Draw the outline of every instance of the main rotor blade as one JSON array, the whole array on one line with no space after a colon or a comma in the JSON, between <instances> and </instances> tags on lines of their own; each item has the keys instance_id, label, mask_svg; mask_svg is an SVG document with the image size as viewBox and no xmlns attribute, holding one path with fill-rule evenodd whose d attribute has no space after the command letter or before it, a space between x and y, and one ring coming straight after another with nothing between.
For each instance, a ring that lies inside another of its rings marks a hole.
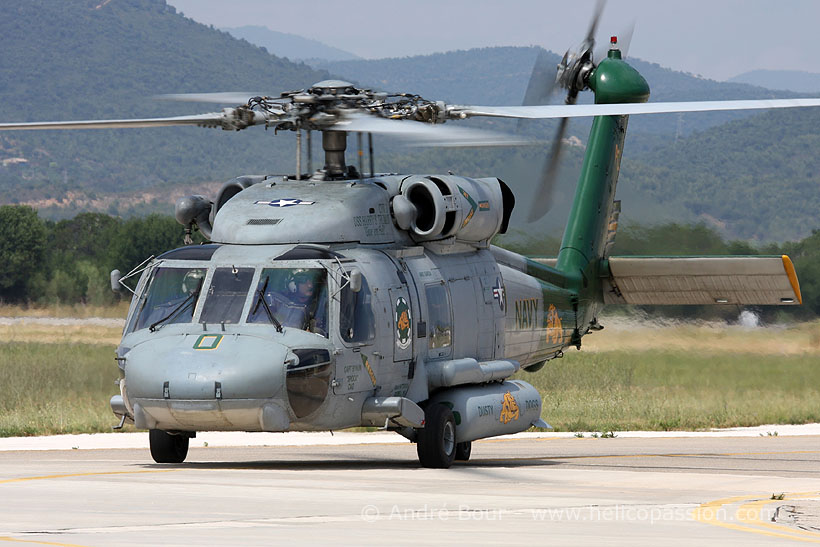
<instances>
[{"instance_id":1,"label":"main rotor blade","mask_svg":"<svg viewBox=\"0 0 820 547\"><path fill-rule=\"evenodd\" d=\"M566 130L568 122L568 118L562 118L554 140L551 145L550 152L541 171L541 175L528 217L528 222L533 222L539 219L547 213L552 207L554 189L557 181L561 152L563 148L563 140Z\"/></svg>"},{"instance_id":2,"label":"main rotor blade","mask_svg":"<svg viewBox=\"0 0 820 547\"><path fill-rule=\"evenodd\" d=\"M265 93L241 92L217 92L213 93L188 93L155 95L155 99L184 102L195 102L202 103L243 105L248 103L248 100L254 97L265 96Z\"/></svg>"},{"instance_id":3,"label":"main rotor blade","mask_svg":"<svg viewBox=\"0 0 820 547\"><path fill-rule=\"evenodd\" d=\"M376 133L390 135L409 141L418 146L458 147L517 146L534 144L533 140L488 131L406 120L392 120L373 115L357 113L346 113L343 119L332 125L333 130L368 133Z\"/></svg>"},{"instance_id":4,"label":"main rotor blade","mask_svg":"<svg viewBox=\"0 0 820 547\"><path fill-rule=\"evenodd\" d=\"M222 125L223 113L210 113L208 114L160 118L105 120L56 121L46 122L6 123L0 124L0 130L32 130L55 129L97 129L120 128L137 128L167 126L193 125L218 127Z\"/></svg>"},{"instance_id":5,"label":"main rotor blade","mask_svg":"<svg viewBox=\"0 0 820 547\"><path fill-rule=\"evenodd\" d=\"M587 117L613 115L626 115L718 111L745 110L820 106L820 98L808 98L804 99L784 99L672 102L575 105L511 106L506 107L484 106L459 106L451 108L447 115L454 118L479 116L521 119L543 119L573 117Z\"/></svg>"}]
</instances>

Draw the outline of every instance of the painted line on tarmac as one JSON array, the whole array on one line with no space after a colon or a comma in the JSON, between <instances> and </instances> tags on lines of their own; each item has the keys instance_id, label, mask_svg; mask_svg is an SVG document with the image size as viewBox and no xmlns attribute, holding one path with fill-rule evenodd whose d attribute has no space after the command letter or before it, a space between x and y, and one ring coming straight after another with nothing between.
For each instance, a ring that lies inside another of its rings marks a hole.
<instances>
[{"instance_id":1,"label":"painted line on tarmac","mask_svg":"<svg viewBox=\"0 0 820 547\"><path fill-rule=\"evenodd\" d=\"M693 516L696 521L733 530L802 542L820 543L820 533L799 529L795 529L760 520L761 509L765 506L779 501L817 497L820 492L813 492L792 493L784 496L783 500L774 500L770 498L759 498L747 496L737 496L715 500L701 504L695 511ZM719 519L721 513L726 514L725 507L743 502L736 510L734 519L744 524L737 524Z\"/></svg>"},{"instance_id":2,"label":"painted line on tarmac","mask_svg":"<svg viewBox=\"0 0 820 547\"><path fill-rule=\"evenodd\" d=\"M773 504L781 501L814 498L820 496L820 492L808 492L784 495L782 499L763 499L755 501L742 505L737 511L737 519L744 523L777 531L780 531L801 536L814 538L815 542L820 543L820 533L808 530L790 528L790 527L765 521L761 517L762 509L767 505Z\"/></svg>"},{"instance_id":3,"label":"painted line on tarmac","mask_svg":"<svg viewBox=\"0 0 820 547\"><path fill-rule=\"evenodd\" d=\"M786 451L752 452L716 453L674 453L652 454L615 454L593 455L568 455L564 456L556 455L532 456L528 457L495 458L483 459L480 461L495 461L499 462L508 461L547 460L605 459L638 458L690 458L694 457L698 458L759 455L814 454L820 454L820 450L815 451Z\"/></svg>"},{"instance_id":4,"label":"painted line on tarmac","mask_svg":"<svg viewBox=\"0 0 820 547\"><path fill-rule=\"evenodd\" d=\"M10 537L0 536L0 541L9 542L25 543L29 544L46 545L62 547L90 547L82 545L62 543L56 542L52 542L33 540L27 540L14 538Z\"/></svg>"},{"instance_id":5,"label":"painted line on tarmac","mask_svg":"<svg viewBox=\"0 0 820 547\"><path fill-rule=\"evenodd\" d=\"M41 480L79 477L112 475L135 474L164 473L179 471L181 469L163 469L159 470L122 471L100 472L77 473L67 474L61 474L27 477L21 477L17 478L0 480L0 484Z\"/></svg>"}]
</instances>

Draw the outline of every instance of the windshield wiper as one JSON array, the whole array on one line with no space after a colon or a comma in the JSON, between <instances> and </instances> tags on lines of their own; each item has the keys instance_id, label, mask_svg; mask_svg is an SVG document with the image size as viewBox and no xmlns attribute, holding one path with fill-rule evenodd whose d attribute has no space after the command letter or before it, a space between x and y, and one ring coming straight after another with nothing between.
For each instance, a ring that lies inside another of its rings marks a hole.
<instances>
[{"instance_id":1,"label":"windshield wiper","mask_svg":"<svg viewBox=\"0 0 820 547\"><path fill-rule=\"evenodd\" d=\"M252 315L255 315L259 308L260 304L264 305L265 312L269 320L276 328L277 332L281 333L283 332L283 328L280 322L276 319L271 310L264 297L264 294L267 288L269 281L269 276L267 276L263 285L262 288L257 290L257 300L252 311Z\"/></svg>"},{"instance_id":2,"label":"windshield wiper","mask_svg":"<svg viewBox=\"0 0 820 547\"><path fill-rule=\"evenodd\" d=\"M205 278L201 278L195 290L173 310L165 316L149 326L149 332L155 332L161 324L175 317L189 305L192 301L195 304Z\"/></svg>"}]
</instances>

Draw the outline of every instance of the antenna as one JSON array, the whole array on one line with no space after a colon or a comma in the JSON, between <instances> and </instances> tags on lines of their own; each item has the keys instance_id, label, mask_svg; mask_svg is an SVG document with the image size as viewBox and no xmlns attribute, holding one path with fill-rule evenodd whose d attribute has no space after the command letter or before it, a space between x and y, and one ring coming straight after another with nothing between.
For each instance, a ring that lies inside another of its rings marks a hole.
<instances>
[{"instance_id":1,"label":"antenna","mask_svg":"<svg viewBox=\"0 0 820 547\"><path fill-rule=\"evenodd\" d=\"M374 171L373 142L373 135L369 131L368 136L368 152L370 172L370 177L372 178L375 176Z\"/></svg>"},{"instance_id":2,"label":"antenna","mask_svg":"<svg viewBox=\"0 0 820 547\"><path fill-rule=\"evenodd\" d=\"M302 134L301 129L297 129L296 132L296 180L301 180L301 173L302 141Z\"/></svg>"}]
</instances>

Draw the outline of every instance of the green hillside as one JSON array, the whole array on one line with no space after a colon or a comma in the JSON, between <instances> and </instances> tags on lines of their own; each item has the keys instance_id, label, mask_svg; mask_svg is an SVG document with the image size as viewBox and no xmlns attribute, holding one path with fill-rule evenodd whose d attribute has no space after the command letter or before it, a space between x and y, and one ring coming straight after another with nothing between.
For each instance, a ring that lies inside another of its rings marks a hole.
<instances>
[{"instance_id":1,"label":"green hillside","mask_svg":"<svg viewBox=\"0 0 820 547\"><path fill-rule=\"evenodd\" d=\"M163 116L218 110L222 105L170 103L151 99L154 94L240 90L277 93L283 90L302 88L327 77L326 73L270 55L264 50L181 16L162 0L30 0L0 3L0 33L3 37L3 54L0 58L0 120L25 121ZM133 191L170 183L227 179L241 173L291 169L293 138L280 137L276 143L258 127L239 134L196 128L163 128L159 129L7 133L0 134L0 160L4 160L0 169L0 201L7 202L35 197L61 197L71 190L83 189L90 192Z\"/></svg>"},{"instance_id":2,"label":"green hillside","mask_svg":"<svg viewBox=\"0 0 820 547\"><path fill-rule=\"evenodd\" d=\"M222 105L169 103L151 99L156 93L242 90L273 93L306 87L330 74L274 56L263 49L186 18L160 0L29 0L0 3L0 25L5 53L0 58L0 121L21 121L140 117L185 114L217 109ZM625 221L706 221L729 237L769 241L801 238L816 228L817 165L813 157L819 143L815 113L804 111L751 115L720 125L738 114L632 117L627 138L619 195L624 201ZM293 135L278 136L257 127L237 134L195 127L128 130L21 132L0 134L0 204L38 201L50 216L68 217L91 207L111 213L170 212L172 188L203 182L224 180L244 173L293 172ZM411 92L456 103L518 104L538 51L534 48L488 48L408 58L334 63L327 66L332 73L376 88ZM376 170L384 172L453 172L470 176L500 176L515 189L519 204L512 226L550 235L560 235L578 176L588 122L572 121L569 131L581 137L580 145L567 147L553 211L535 226L523 223L545 149L429 150L401 147L377 137ZM632 59L653 87L653 100L729 99L773 97L776 93L746 85L705 80ZM119 201L100 206L59 204L65 197L93 197L118 192ZM529 134L550 138L555 122L532 122L525 129ZM469 121L486 127L511 131L516 124L502 120Z\"/></svg>"},{"instance_id":3,"label":"green hillside","mask_svg":"<svg viewBox=\"0 0 820 547\"><path fill-rule=\"evenodd\" d=\"M820 205L820 110L808 109L772 111L695 134L678 142L624 161L622 168L622 179L645 196L659 202L663 208L676 204L716 226L731 237L755 238L761 241L783 241L804 237L820 227L817 215Z\"/></svg>"}]
</instances>

